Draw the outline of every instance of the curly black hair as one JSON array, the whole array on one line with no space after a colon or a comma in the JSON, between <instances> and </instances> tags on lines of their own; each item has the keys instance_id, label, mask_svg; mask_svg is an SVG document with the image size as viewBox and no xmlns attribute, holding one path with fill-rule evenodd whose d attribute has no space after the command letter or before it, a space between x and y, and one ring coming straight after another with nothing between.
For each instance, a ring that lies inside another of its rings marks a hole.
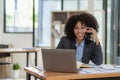
<instances>
[{"instance_id":1,"label":"curly black hair","mask_svg":"<svg viewBox=\"0 0 120 80\"><path fill-rule=\"evenodd\" d=\"M96 19L92 14L88 13L84 12L86 13L76 14L72 15L67 21L67 23L66 23L64 31L67 37L72 40L76 38L75 34L74 33L74 28L77 22L79 21L83 24L84 24L88 27L92 27L93 28L98 32L99 25L98 24L97 20Z\"/></svg>"}]
</instances>

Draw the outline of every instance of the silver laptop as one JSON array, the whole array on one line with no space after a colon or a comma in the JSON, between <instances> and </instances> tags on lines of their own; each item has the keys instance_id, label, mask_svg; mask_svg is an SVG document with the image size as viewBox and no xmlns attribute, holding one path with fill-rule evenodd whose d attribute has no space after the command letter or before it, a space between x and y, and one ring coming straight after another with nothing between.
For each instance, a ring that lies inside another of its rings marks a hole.
<instances>
[{"instance_id":1,"label":"silver laptop","mask_svg":"<svg viewBox=\"0 0 120 80\"><path fill-rule=\"evenodd\" d=\"M43 66L45 71L51 71L66 72L77 72L78 71L76 65L76 59L75 50L69 49L42 49L42 54L43 62Z\"/></svg>"}]
</instances>

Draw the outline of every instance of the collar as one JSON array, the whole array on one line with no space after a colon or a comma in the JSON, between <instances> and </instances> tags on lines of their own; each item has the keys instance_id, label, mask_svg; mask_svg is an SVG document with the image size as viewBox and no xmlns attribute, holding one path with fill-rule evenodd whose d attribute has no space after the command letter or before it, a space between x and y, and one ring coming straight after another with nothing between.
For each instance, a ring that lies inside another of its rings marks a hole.
<instances>
[{"instance_id":1,"label":"collar","mask_svg":"<svg viewBox=\"0 0 120 80\"><path fill-rule=\"evenodd\" d=\"M76 42L75 46L78 47L76 46L84 47L85 39L79 44Z\"/></svg>"}]
</instances>

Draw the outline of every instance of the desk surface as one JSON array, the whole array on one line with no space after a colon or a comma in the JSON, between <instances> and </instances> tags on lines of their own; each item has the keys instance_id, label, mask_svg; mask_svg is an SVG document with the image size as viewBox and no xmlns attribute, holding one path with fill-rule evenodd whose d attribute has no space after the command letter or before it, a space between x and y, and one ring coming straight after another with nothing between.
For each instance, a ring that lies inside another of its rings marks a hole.
<instances>
[{"instance_id":1,"label":"desk surface","mask_svg":"<svg viewBox=\"0 0 120 80\"><path fill-rule=\"evenodd\" d=\"M0 53L21 53L32 52L36 52L40 51L40 49L30 48L2 48L4 49L0 49Z\"/></svg>"},{"instance_id":2,"label":"desk surface","mask_svg":"<svg viewBox=\"0 0 120 80\"><path fill-rule=\"evenodd\" d=\"M96 78L100 78L115 77L120 77L120 72L108 73L102 73L92 74L88 74L74 73L66 73L52 72L44 72L32 67L27 67L23 69L27 72L27 73L40 79L51 80L61 80L76 79L85 79Z\"/></svg>"}]
</instances>

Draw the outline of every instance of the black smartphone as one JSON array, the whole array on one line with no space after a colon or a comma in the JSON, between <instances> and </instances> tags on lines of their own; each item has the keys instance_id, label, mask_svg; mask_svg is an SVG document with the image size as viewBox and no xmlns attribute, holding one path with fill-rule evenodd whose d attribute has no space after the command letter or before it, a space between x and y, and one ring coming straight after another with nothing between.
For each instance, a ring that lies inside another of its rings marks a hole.
<instances>
[{"instance_id":1,"label":"black smartphone","mask_svg":"<svg viewBox=\"0 0 120 80\"><path fill-rule=\"evenodd\" d=\"M87 35L91 35L93 33L90 33L86 32ZM89 30L88 28L87 30Z\"/></svg>"},{"instance_id":2,"label":"black smartphone","mask_svg":"<svg viewBox=\"0 0 120 80\"><path fill-rule=\"evenodd\" d=\"M87 35L91 35L93 33L86 33Z\"/></svg>"},{"instance_id":3,"label":"black smartphone","mask_svg":"<svg viewBox=\"0 0 120 80\"><path fill-rule=\"evenodd\" d=\"M86 38L88 38L88 39L92 37L90 35L93 33L87 33L86 31Z\"/></svg>"}]
</instances>

